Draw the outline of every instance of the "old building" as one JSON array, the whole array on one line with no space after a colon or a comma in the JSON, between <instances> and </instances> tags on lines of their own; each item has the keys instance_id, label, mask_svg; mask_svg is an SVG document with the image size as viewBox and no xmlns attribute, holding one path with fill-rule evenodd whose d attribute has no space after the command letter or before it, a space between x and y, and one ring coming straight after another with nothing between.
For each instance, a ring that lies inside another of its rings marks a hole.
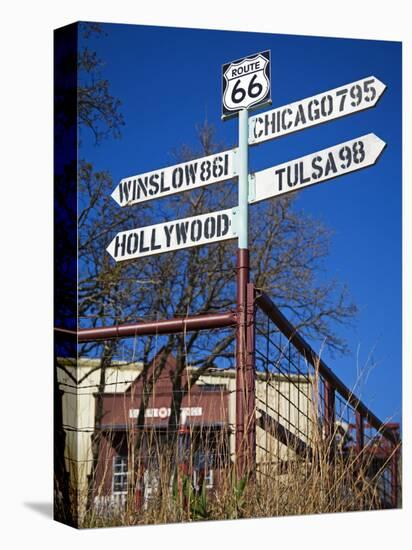
<instances>
[{"instance_id":1,"label":"old building","mask_svg":"<svg viewBox=\"0 0 412 550\"><path fill-rule=\"evenodd\" d=\"M100 360L83 358L76 367L70 360L60 360L59 383L63 393L63 418L66 435L66 463L72 484L77 492L80 510L84 509L91 489L96 506L118 506L124 503L133 475L138 477L142 500L147 501L158 486L162 469L160 462L162 458L168 461L167 467L174 468L180 463L192 480L194 488L204 483L209 490L217 486L221 473L235 460L235 373L233 369L224 370L215 368L204 374L182 394L179 419L175 428L171 426L172 407L179 399L179 392L171 385L177 362L171 354L151 391L143 411L139 416L142 407L143 371L141 363L113 362L102 371ZM262 470L277 460L282 461L291 456L294 435L302 445L308 440L311 412L311 382L306 376L290 375L286 378L278 375L268 380L264 373L258 373L256 381L256 461ZM287 446L279 436L274 437L267 425L268 419L280 426L288 438ZM187 366L179 385L184 387L196 369ZM177 454L168 457L167 445L175 437ZM139 453L134 452L139 437ZM100 419L96 410L101 407Z\"/></svg>"},{"instance_id":2,"label":"old building","mask_svg":"<svg viewBox=\"0 0 412 550\"><path fill-rule=\"evenodd\" d=\"M228 473L235 457L235 374L233 370L214 369L201 377L194 384L190 383L192 374L196 374L196 369L189 367L185 369L179 382L179 388L189 387L185 392L172 386L177 362L171 354L154 386L144 396L143 375L137 377L123 393L109 387L101 396L104 411L100 428L99 454L94 487L94 502L98 507L117 506L123 505L131 487L135 487L136 497L143 505L155 494L161 484L173 482L175 472L181 471L190 478L194 490L199 490L203 483L209 491L217 487L222 476ZM308 440L311 410L311 381L306 377L295 375L273 378L267 384L266 376L262 373L257 375L256 388L256 416L258 421L256 436L256 451L257 465L262 471L272 465L275 461L282 462L293 456L294 439L303 446ZM268 427L268 420L282 427L284 437L288 437L288 441L282 440L278 429L276 438ZM173 422L173 409L177 405L180 412L177 422ZM146 376L151 374L152 364Z\"/></svg>"}]
</instances>

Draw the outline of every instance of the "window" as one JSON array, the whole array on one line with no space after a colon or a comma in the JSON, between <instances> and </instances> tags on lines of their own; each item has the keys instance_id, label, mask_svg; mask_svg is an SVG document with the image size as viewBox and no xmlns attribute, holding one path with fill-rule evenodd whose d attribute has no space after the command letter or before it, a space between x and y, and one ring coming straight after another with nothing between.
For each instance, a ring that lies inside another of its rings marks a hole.
<instances>
[{"instance_id":1,"label":"window","mask_svg":"<svg viewBox=\"0 0 412 550\"><path fill-rule=\"evenodd\" d=\"M128 479L128 461L126 456L117 455L113 459L113 494L123 494L127 493Z\"/></svg>"}]
</instances>

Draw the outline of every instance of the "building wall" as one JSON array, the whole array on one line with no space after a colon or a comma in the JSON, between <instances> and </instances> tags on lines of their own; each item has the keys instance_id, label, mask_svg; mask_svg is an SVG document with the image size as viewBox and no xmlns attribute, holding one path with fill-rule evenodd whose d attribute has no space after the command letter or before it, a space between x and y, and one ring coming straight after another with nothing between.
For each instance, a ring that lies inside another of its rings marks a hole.
<instances>
[{"instance_id":1,"label":"building wall","mask_svg":"<svg viewBox=\"0 0 412 550\"><path fill-rule=\"evenodd\" d=\"M84 496L87 490L87 477L90 473L92 465L92 442L91 438L94 430L95 420L95 399L94 395L98 390L101 373L100 360L80 359L77 365L66 359L59 360L58 379L60 387L64 392L62 405L63 411L63 422L66 434L66 449L65 453L66 463L72 482L72 486L76 486L79 493L80 501L84 500ZM105 388L115 393L123 394L129 386L136 378L141 369L141 364L137 363L125 364L115 363L106 371L105 382Z\"/></svg>"},{"instance_id":2,"label":"building wall","mask_svg":"<svg viewBox=\"0 0 412 550\"><path fill-rule=\"evenodd\" d=\"M314 415L312 393L312 381L306 377L295 375L288 375L288 380L281 376L273 376L268 385L263 374L258 374L256 380L256 417L259 418L261 410L278 422L294 435L305 443L309 443ZM286 460L296 455L293 451L265 430L257 426L256 431L256 459L258 464L271 462L274 456L282 460ZM235 395L236 385L235 372L231 371L217 371L212 374L202 376L199 383L218 384L225 385L229 392L229 423L231 428L230 445L231 459L234 460L235 454L235 435L234 431L236 415L236 406Z\"/></svg>"},{"instance_id":3,"label":"building wall","mask_svg":"<svg viewBox=\"0 0 412 550\"><path fill-rule=\"evenodd\" d=\"M293 447L295 442L293 435L302 443L309 443L313 424L312 397L312 386L310 380L304 377L295 375L288 375L288 380L280 376L274 377L268 385L263 378L259 379L256 384L256 415L258 419L262 412L268 415L282 426L286 432L286 438L290 434L290 444L286 445L265 430L258 426L256 435L257 451L257 462L269 466L278 460L285 461L295 458Z\"/></svg>"}]
</instances>

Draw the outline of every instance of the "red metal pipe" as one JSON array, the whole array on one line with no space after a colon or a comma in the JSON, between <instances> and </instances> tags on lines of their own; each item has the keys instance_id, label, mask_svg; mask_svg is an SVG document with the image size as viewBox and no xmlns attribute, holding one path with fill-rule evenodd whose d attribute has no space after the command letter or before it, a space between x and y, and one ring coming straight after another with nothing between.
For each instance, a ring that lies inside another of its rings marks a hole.
<instances>
[{"instance_id":1,"label":"red metal pipe","mask_svg":"<svg viewBox=\"0 0 412 550\"><path fill-rule=\"evenodd\" d=\"M114 326L85 329L81 329L77 331L70 331L63 329L55 328L56 331L77 336L79 342L82 342L139 336L159 334L166 334L190 331L228 327L236 325L236 315L233 311L232 312L218 313L198 315L167 320L143 322Z\"/></svg>"},{"instance_id":2,"label":"red metal pipe","mask_svg":"<svg viewBox=\"0 0 412 550\"><path fill-rule=\"evenodd\" d=\"M326 439L331 439L334 433L335 425L335 393L334 389L329 382L325 381L324 384L324 415L326 434L325 433Z\"/></svg>"},{"instance_id":3,"label":"red metal pipe","mask_svg":"<svg viewBox=\"0 0 412 550\"><path fill-rule=\"evenodd\" d=\"M247 428L247 435L246 439L247 443L247 468L249 473L254 473L256 462L256 415L255 411L256 407L255 390L255 288L253 283L247 283L247 307L246 330L246 349L247 353L246 358L246 416L245 420Z\"/></svg>"},{"instance_id":4,"label":"red metal pipe","mask_svg":"<svg viewBox=\"0 0 412 550\"><path fill-rule=\"evenodd\" d=\"M356 413L356 450L358 454L361 453L364 447L364 418L362 414L358 411Z\"/></svg>"},{"instance_id":5,"label":"red metal pipe","mask_svg":"<svg viewBox=\"0 0 412 550\"><path fill-rule=\"evenodd\" d=\"M245 436L246 388L246 369L247 341L246 324L247 302L247 285L249 281L249 249L238 249L237 256L237 317L236 346L236 416L235 439L236 465L237 474L239 478L243 477L245 473L245 462L246 458L245 453Z\"/></svg>"},{"instance_id":6,"label":"red metal pipe","mask_svg":"<svg viewBox=\"0 0 412 550\"><path fill-rule=\"evenodd\" d=\"M396 440L396 443L393 444L393 455L391 459L391 493L392 504L393 508L398 508L399 500L399 453L400 455L399 446L399 434L397 429L393 427L393 433Z\"/></svg>"}]
</instances>

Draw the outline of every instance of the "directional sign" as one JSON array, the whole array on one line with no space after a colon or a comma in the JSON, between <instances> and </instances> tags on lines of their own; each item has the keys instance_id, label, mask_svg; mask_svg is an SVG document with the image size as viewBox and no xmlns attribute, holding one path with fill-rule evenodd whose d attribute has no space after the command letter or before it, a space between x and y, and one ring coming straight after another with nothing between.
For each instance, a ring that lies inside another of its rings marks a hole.
<instances>
[{"instance_id":1,"label":"directional sign","mask_svg":"<svg viewBox=\"0 0 412 550\"><path fill-rule=\"evenodd\" d=\"M200 215L130 230L118 233L106 249L110 255L118 262L190 247L231 239L237 237L235 220L238 209L234 208Z\"/></svg>"},{"instance_id":2,"label":"directional sign","mask_svg":"<svg viewBox=\"0 0 412 550\"><path fill-rule=\"evenodd\" d=\"M296 191L308 186L316 184L366 167L374 164L386 146L385 142L371 132L366 135L285 163L256 173L251 178L251 192L249 198L249 203L254 203L269 198Z\"/></svg>"},{"instance_id":3,"label":"directional sign","mask_svg":"<svg viewBox=\"0 0 412 550\"><path fill-rule=\"evenodd\" d=\"M235 160L237 149L233 149L165 168L122 179L111 195L120 206L126 206L158 198L211 184L220 181L226 180L238 175Z\"/></svg>"},{"instance_id":4,"label":"directional sign","mask_svg":"<svg viewBox=\"0 0 412 550\"><path fill-rule=\"evenodd\" d=\"M249 118L249 144L253 145L332 120L373 107L374 107L387 87L379 80L372 76L363 79L275 109L266 112Z\"/></svg>"},{"instance_id":5,"label":"directional sign","mask_svg":"<svg viewBox=\"0 0 412 550\"><path fill-rule=\"evenodd\" d=\"M235 114L242 109L246 109L271 102L270 101L270 50L262 52L223 65L222 72L222 88L223 94L222 117L226 118Z\"/></svg>"}]
</instances>

